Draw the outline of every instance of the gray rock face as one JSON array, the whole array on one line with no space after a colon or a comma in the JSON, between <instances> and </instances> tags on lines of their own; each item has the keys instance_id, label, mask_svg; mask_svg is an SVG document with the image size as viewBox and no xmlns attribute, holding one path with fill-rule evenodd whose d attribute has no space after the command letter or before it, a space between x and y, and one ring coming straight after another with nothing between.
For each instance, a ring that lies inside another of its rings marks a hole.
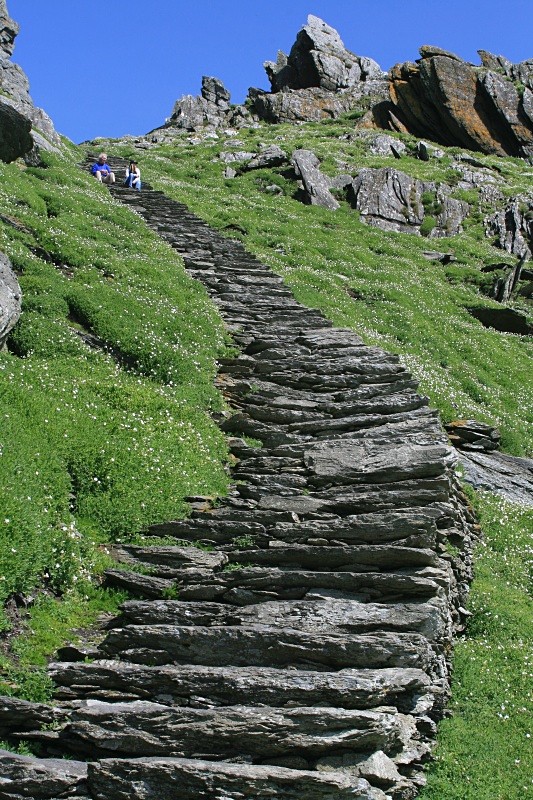
<instances>
[{"instance_id":1,"label":"gray rock face","mask_svg":"<svg viewBox=\"0 0 533 800\"><path fill-rule=\"evenodd\" d=\"M461 225L468 213L469 207L467 203L449 197L447 187L433 183L420 181L402 172L389 168L374 169L364 168L353 181L348 194L354 208L360 212L362 220L383 230L390 230L400 232L419 233L426 217L431 217L434 225L425 233L432 238L454 235L462 230ZM426 198L432 196L428 205Z\"/></svg>"},{"instance_id":2,"label":"gray rock face","mask_svg":"<svg viewBox=\"0 0 533 800\"><path fill-rule=\"evenodd\" d=\"M533 197L528 195L511 198L503 209L496 212L485 219L485 227L487 236L494 237L497 244L500 248L519 257L525 256L528 260L532 257L533 243Z\"/></svg>"},{"instance_id":3,"label":"gray rock face","mask_svg":"<svg viewBox=\"0 0 533 800\"><path fill-rule=\"evenodd\" d=\"M7 336L18 320L21 312L21 301L22 293L17 279L12 269L10 261L5 254L0 253L0 349L4 346Z\"/></svg>"},{"instance_id":4,"label":"gray rock face","mask_svg":"<svg viewBox=\"0 0 533 800\"><path fill-rule=\"evenodd\" d=\"M9 16L6 5L5 0L0 3L0 86L2 97L2 104L10 105L24 117L28 119L33 127L43 135L39 140L39 146L43 149L55 149L62 142L55 130L52 122L46 113L34 105L29 93L28 79L20 67L10 61L19 27ZM7 119L0 118L1 132ZM28 152L33 147L33 141L23 152Z\"/></svg>"},{"instance_id":5,"label":"gray rock face","mask_svg":"<svg viewBox=\"0 0 533 800\"><path fill-rule=\"evenodd\" d=\"M307 89L288 89L275 93L270 93L254 89L250 90L249 99L254 111L259 119L273 123L314 121L335 118L353 108L358 96L349 91L334 93L321 88L312 87Z\"/></svg>"},{"instance_id":6,"label":"gray rock face","mask_svg":"<svg viewBox=\"0 0 533 800\"><path fill-rule=\"evenodd\" d=\"M244 106L232 108L230 102L230 94L221 81L214 77L202 76L201 96L186 95L175 102L170 118L163 128L175 128L193 131L197 131L206 127L214 129L230 125L237 127L250 123L250 114Z\"/></svg>"},{"instance_id":7,"label":"gray rock face","mask_svg":"<svg viewBox=\"0 0 533 800\"><path fill-rule=\"evenodd\" d=\"M297 150L293 152L291 159L297 176L301 179L306 201L310 204L323 206L332 210L339 208L339 204L330 192L330 180L326 176L322 174L319 168L320 163L318 158L311 151L305 150Z\"/></svg>"},{"instance_id":8,"label":"gray rock face","mask_svg":"<svg viewBox=\"0 0 533 800\"><path fill-rule=\"evenodd\" d=\"M34 142L30 133L32 125L30 120L6 102L0 101L0 159L8 163L28 153L34 147Z\"/></svg>"}]
</instances>

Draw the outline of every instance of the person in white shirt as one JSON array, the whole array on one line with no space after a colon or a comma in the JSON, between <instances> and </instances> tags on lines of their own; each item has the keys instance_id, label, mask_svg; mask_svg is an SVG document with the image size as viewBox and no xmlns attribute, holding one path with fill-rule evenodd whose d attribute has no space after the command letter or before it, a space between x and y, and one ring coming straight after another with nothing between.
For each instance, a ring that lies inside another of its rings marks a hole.
<instances>
[{"instance_id":1,"label":"person in white shirt","mask_svg":"<svg viewBox=\"0 0 533 800\"><path fill-rule=\"evenodd\" d=\"M137 165L137 162L132 160L129 164L128 168L126 169L126 173L124 185L139 191L141 190L141 176L140 171Z\"/></svg>"}]
</instances>

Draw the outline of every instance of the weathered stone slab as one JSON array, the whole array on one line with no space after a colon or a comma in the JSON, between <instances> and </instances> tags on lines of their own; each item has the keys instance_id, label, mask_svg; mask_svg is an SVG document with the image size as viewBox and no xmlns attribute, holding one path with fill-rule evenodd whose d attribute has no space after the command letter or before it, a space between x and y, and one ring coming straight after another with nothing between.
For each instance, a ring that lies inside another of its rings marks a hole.
<instances>
[{"instance_id":1,"label":"weathered stone slab","mask_svg":"<svg viewBox=\"0 0 533 800\"><path fill-rule=\"evenodd\" d=\"M413 727L412 721L392 711L338 709L325 707L278 709L251 705L201 709L181 708L144 701L125 703L110 703L88 699L75 704L63 726L57 732L56 745L71 753L92 757L104 757L111 754L124 757L149 756L173 756L220 759L239 753L243 760L254 759L264 763L290 752L298 752L299 756L308 761L328 755L379 750L391 755L409 745ZM29 738L46 745L48 731L36 732Z\"/></svg>"},{"instance_id":2,"label":"weathered stone slab","mask_svg":"<svg viewBox=\"0 0 533 800\"><path fill-rule=\"evenodd\" d=\"M388 447L365 442L331 441L312 445L306 451L304 459L311 473L310 484L315 486L366 483L383 483L408 480L419 477L423 478L440 476L457 462L452 449L443 444L423 447L412 444L396 447Z\"/></svg>"},{"instance_id":3,"label":"weathered stone slab","mask_svg":"<svg viewBox=\"0 0 533 800\"><path fill-rule=\"evenodd\" d=\"M38 759L31 757L22 756L0 749L0 797L4 800L57 800L64 798L76 798L83 799L87 792L86 780L87 776L87 764L71 760L55 759Z\"/></svg>"},{"instance_id":4,"label":"weathered stone slab","mask_svg":"<svg viewBox=\"0 0 533 800\"><path fill-rule=\"evenodd\" d=\"M126 761L117 759L103 760L89 766L89 785L94 800L173 800L178 797L182 800L211 800L215 797L226 798L237 796L259 800L303 800L367 800L387 800L386 795L363 779L350 777L336 772L322 773L268 766L251 766L244 764L231 764L198 760L149 758Z\"/></svg>"},{"instance_id":5,"label":"weathered stone slab","mask_svg":"<svg viewBox=\"0 0 533 800\"><path fill-rule=\"evenodd\" d=\"M409 634L386 632L379 634L364 634L355 639L350 637L310 633L291 629L281 631L276 626L251 625L235 627L214 626L207 628L165 625L129 626L111 631L101 646L102 653L137 663L154 663L151 653L155 653L160 664L181 663L200 664L208 666L285 666L306 664L318 668L366 668L405 667L427 669L434 658L426 639L418 634Z\"/></svg>"},{"instance_id":6,"label":"weathered stone slab","mask_svg":"<svg viewBox=\"0 0 533 800\"><path fill-rule=\"evenodd\" d=\"M316 633L322 632L340 635L344 632L352 634L382 630L405 632L414 631L422 634L429 640L434 641L440 639L449 632L446 608L442 600L429 603L397 603L392 605L361 602L338 598L297 601L269 601L259 604L237 608L224 604L177 601L128 601L121 608L121 615L107 627L114 628L129 625L170 625L203 626L216 625L235 626L257 624L272 626L278 624L289 628Z\"/></svg>"}]
</instances>

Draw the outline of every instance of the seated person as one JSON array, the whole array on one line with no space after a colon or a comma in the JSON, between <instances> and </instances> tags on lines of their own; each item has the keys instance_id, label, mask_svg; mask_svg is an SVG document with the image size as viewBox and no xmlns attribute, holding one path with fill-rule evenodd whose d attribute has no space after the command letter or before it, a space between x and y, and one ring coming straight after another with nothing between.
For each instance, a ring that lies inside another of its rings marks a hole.
<instances>
[{"instance_id":1,"label":"seated person","mask_svg":"<svg viewBox=\"0 0 533 800\"><path fill-rule=\"evenodd\" d=\"M137 161L132 160L126 170L126 174L124 184L127 187L135 189L139 191L141 190L141 178L140 171L137 165Z\"/></svg>"},{"instance_id":2,"label":"seated person","mask_svg":"<svg viewBox=\"0 0 533 800\"><path fill-rule=\"evenodd\" d=\"M115 184L115 176L107 163L107 156L105 153L101 153L98 158L98 161L91 166L90 171L98 181L108 184Z\"/></svg>"}]
</instances>

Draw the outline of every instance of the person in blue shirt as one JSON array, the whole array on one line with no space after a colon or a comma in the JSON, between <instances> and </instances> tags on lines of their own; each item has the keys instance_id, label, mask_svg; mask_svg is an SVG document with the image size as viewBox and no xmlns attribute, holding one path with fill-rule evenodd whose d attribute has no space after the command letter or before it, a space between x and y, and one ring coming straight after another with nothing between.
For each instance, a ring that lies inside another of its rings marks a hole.
<instances>
[{"instance_id":1,"label":"person in blue shirt","mask_svg":"<svg viewBox=\"0 0 533 800\"><path fill-rule=\"evenodd\" d=\"M90 171L98 181L108 184L115 184L115 176L107 163L107 154L101 153L98 158L98 161L92 165Z\"/></svg>"},{"instance_id":2,"label":"person in blue shirt","mask_svg":"<svg viewBox=\"0 0 533 800\"><path fill-rule=\"evenodd\" d=\"M131 160L126 171L126 175L124 185L139 191L141 190L141 178L140 171L137 165L137 161Z\"/></svg>"}]
</instances>

